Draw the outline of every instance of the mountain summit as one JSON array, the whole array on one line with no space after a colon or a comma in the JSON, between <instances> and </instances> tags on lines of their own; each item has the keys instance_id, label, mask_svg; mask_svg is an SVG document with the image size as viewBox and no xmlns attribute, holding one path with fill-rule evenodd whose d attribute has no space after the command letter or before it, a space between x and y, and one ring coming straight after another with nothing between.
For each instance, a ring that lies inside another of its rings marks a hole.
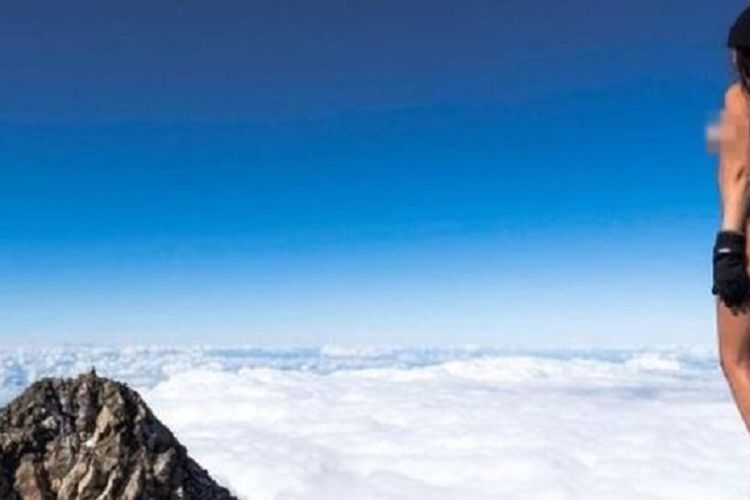
<instances>
[{"instance_id":1,"label":"mountain summit","mask_svg":"<svg viewBox=\"0 0 750 500\"><path fill-rule=\"evenodd\" d=\"M207 472L188 456L185 447L181 445L167 427L158 420L137 393L122 383L99 377L93 371L73 379L46 378L34 383L0 412L0 497L4 500L228 500L236 498L211 478Z\"/></svg>"}]
</instances>

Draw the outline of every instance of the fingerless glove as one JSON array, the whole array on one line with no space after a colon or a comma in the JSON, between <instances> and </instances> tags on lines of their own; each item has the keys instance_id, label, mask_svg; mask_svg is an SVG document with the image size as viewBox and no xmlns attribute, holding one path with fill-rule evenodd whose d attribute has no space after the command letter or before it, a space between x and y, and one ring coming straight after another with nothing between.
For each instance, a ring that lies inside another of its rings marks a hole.
<instances>
[{"instance_id":1,"label":"fingerless glove","mask_svg":"<svg viewBox=\"0 0 750 500\"><path fill-rule=\"evenodd\" d=\"M713 249L713 285L711 291L713 295L718 295L728 307L738 307L746 300L750 291L750 279L747 273L746 242L746 236L741 233L730 231L718 231Z\"/></svg>"}]
</instances>

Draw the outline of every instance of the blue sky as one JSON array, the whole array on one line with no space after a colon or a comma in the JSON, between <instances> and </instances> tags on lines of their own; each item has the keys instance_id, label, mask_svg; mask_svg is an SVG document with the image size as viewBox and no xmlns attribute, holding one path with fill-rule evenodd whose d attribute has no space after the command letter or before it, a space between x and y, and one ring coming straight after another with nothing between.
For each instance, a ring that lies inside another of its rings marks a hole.
<instances>
[{"instance_id":1,"label":"blue sky","mask_svg":"<svg viewBox=\"0 0 750 500\"><path fill-rule=\"evenodd\" d=\"M715 341L709 252L718 217L714 159L706 154L702 132L731 76L723 38L742 2L682 1L548 1L250 2L182 0L158 2L40 2L5 6L0 22L0 285L0 338L4 342L187 342L274 345L338 343L370 344L615 345Z\"/></svg>"}]
</instances>

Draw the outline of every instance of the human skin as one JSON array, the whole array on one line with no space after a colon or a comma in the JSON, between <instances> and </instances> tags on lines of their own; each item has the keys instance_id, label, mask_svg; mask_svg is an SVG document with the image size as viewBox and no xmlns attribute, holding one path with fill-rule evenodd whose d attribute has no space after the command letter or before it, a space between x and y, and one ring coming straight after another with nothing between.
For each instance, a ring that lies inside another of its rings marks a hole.
<instances>
[{"instance_id":1,"label":"human skin","mask_svg":"<svg viewBox=\"0 0 750 500\"><path fill-rule=\"evenodd\" d=\"M739 84L734 83L726 92L720 123L718 183L721 201L721 229L749 234L750 230L750 219L748 219L748 201L750 194L750 98ZM737 308L728 308L718 297L715 298L720 365L731 390L732 395L746 428L750 433L750 303ZM750 263L750 244L745 249Z\"/></svg>"}]
</instances>

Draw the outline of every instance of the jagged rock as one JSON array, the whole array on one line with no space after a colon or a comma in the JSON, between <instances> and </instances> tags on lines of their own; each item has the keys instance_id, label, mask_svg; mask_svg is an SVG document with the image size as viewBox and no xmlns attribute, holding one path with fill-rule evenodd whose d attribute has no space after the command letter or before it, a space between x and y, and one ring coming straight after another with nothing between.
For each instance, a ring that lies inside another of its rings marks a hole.
<instances>
[{"instance_id":1,"label":"jagged rock","mask_svg":"<svg viewBox=\"0 0 750 500\"><path fill-rule=\"evenodd\" d=\"M99 377L93 372L71 379L43 379L33 384L21 395L0 411L0 500L224 500L235 499L226 489L216 484L206 471L188 456L186 450L173 435L152 413L137 393L123 384Z\"/></svg>"}]
</instances>

